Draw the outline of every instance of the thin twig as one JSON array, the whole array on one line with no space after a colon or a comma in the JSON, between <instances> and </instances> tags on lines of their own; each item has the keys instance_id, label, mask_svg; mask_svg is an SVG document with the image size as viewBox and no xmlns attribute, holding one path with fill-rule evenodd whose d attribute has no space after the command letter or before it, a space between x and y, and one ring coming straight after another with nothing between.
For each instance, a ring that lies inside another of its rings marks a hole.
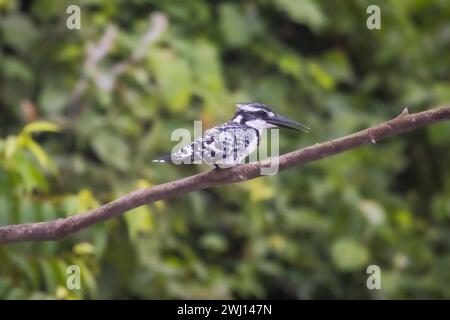
<instances>
[{"instance_id":1,"label":"thin twig","mask_svg":"<svg viewBox=\"0 0 450 320\"><path fill-rule=\"evenodd\" d=\"M156 13L150 16L149 26L147 30L138 42L137 46L135 48L128 59L126 59L114 65L110 73L111 78L115 79L132 66L142 60L146 55L151 45L160 38L167 26L167 20L166 16L160 13Z\"/></svg>"},{"instance_id":2,"label":"thin twig","mask_svg":"<svg viewBox=\"0 0 450 320\"><path fill-rule=\"evenodd\" d=\"M96 72L99 63L110 51L118 33L118 28L110 24L107 27L105 32L97 44L89 43L86 50L86 57L83 66L81 75L73 90L72 94L69 99L67 108L70 115L74 115L77 114L80 107L81 99L88 87L89 78Z\"/></svg>"},{"instance_id":3,"label":"thin twig","mask_svg":"<svg viewBox=\"0 0 450 320\"><path fill-rule=\"evenodd\" d=\"M161 13L152 13L149 18L149 26L145 33L140 38L135 48L131 53L129 57L115 64L109 70L102 70L100 66L101 61L109 54L118 35L118 28L112 24L107 27L105 32L97 44L88 44L85 60L80 78L76 84L67 104L67 110L69 115L74 116L80 114L81 100L87 90L89 82L92 79L101 90L108 91L112 90L116 84L117 78L135 64L142 60L148 52L151 45L160 39L168 24L167 17Z\"/></svg>"},{"instance_id":4,"label":"thin twig","mask_svg":"<svg viewBox=\"0 0 450 320\"><path fill-rule=\"evenodd\" d=\"M220 170L214 170L141 190L135 191L93 210L68 217L45 222L0 226L0 244L28 241L49 240L58 240L94 224L104 221L137 207L153 202L219 185L249 180L261 176L261 168L268 165L272 160L279 160L279 171L317 160L355 148L364 144L371 143L372 139L376 141L389 136L398 134L441 121L450 120L450 106L447 106L413 114L403 113L402 116L347 136L311 146L288 153L276 158L248 164L239 165L230 169Z\"/></svg>"}]
</instances>

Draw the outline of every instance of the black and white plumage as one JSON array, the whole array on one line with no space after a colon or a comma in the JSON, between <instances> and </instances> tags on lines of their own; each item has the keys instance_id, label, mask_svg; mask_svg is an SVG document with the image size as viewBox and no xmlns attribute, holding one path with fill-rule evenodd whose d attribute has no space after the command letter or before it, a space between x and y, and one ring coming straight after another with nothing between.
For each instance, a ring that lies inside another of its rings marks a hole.
<instances>
[{"instance_id":1,"label":"black and white plumage","mask_svg":"<svg viewBox=\"0 0 450 320\"><path fill-rule=\"evenodd\" d=\"M171 162L177 164L194 164L205 163L217 167L224 168L234 166L238 164L259 146L261 134L264 129L283 127L307 132L309 128L295 121L277 114L268 106L260 103L238 103L236 112L233 118L229 121L205 131L204 135L190 144L171 154L152 161L155 162Z\"/></svg>"}]
</instances>

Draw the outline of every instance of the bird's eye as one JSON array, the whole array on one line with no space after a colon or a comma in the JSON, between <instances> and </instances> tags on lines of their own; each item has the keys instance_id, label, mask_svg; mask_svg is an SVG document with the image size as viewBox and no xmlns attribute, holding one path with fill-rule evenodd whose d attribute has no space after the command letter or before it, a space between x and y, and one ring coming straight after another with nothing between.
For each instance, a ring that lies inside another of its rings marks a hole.
<instances>
[{"instance_id":1,"label":"bird's eye","mask_svg":"<svg viewBox=\"0 0 450 320\"><path fill-rule=\"evenodd\" d=\"M266 112L264 111L259 111L257 112L258 116L266 116Z\"/></svg>"}]
</instances>

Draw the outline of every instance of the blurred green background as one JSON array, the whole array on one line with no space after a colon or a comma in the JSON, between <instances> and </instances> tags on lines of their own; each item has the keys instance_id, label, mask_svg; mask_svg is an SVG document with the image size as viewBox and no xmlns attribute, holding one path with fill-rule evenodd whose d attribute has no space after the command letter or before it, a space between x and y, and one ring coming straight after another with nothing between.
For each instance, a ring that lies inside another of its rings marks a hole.
<instances>
[{"instance_id":1,"label":"blurred green background","mask_svg":"<svg viewBox=\"0 0 450 320\"><path fill-rule=\"evenodd\" d=\"M193 0L189 1L99 0L75 1L81 7L81 30L66 29L66 9L73 1L43 0L20 1L0 0L0 225L55 219L88 210L137 188L144 188L209 169L199 166L155 165L150 160L171 150L175 143L170 141L172 129L193 127L193 120L203 120L205 129L230 118L238 101L257 101L273 106L277 111L312 127L309 135L280 131L280 153L348 134L398 115L406 105L414 112L450 102L450 2L446 0L337 1L285 0L221 1ZM294 299L335 298L354 299L450 298L450 124L442 123L360 148L273 176L197 192L136 209L122 216L94 226L62 241L0 246L0 299L55 298L59 299L152 298L271 298ZM66 289L66 267L73 264L81 267L82 291ZM382 268L381 290L368 290L366 268L374 263ZM381 30L366 29L367 8L372 3L381 7ZM95 51L102 38L104 51L95 62Z\"/></svg>"}]
</instances>

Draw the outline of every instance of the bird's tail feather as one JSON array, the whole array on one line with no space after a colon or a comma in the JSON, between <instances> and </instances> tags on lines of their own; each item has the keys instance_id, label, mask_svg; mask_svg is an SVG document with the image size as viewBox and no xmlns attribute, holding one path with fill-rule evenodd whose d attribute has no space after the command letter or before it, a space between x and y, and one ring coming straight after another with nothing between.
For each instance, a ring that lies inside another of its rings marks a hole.
<instances>
[{"instance_id":1,"label":"bird's tail feather","mask_svg":"<svg viewBox=\"0 0 450 320\"><path fill-rule=\"evenodd\" d=\"M171 155L172 154L168 154L168 155L163 156L156 159L151 162L162 163L172 162Z\"/></svg>"}]
</instances>

